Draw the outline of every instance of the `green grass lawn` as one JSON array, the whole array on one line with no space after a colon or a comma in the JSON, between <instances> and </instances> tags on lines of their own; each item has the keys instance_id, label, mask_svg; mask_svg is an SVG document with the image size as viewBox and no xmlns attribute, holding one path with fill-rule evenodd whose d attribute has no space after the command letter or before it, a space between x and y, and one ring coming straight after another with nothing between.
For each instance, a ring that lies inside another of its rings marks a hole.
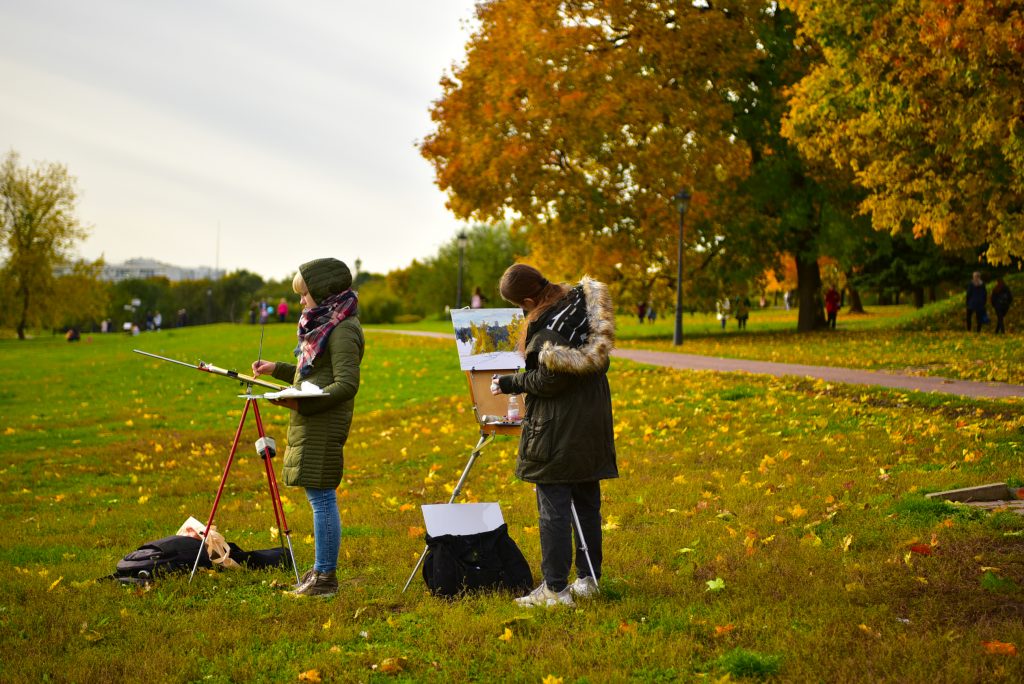
<instances>
[{"instance_id":1,"label":"green grass lawn","mask_svg":"<svg viewBox=\"0 0 1024 684\"><path fill-rule=\"evenodd\" d=\"M507 595L481 595L448 602L431 597L418 577L407 594L399 593L424 544L420 504L446 501L478 436L451 341L368 333L362 386L339 494L343 525L339 594L330 600L293 600L271 586L289 580L285 571L206 571L194 579L168 578L145 592L98 579L140 543L173 533L189 515L206 519L243 403L234 382L132 354L133 347L184 360L246 370L260 344L258 327L222 325L125 337L111 334L73 345L60 341L0 342L5 378L0 394L0 520L8 531L0 543L0 681L74 681L627 681L650 682L756 677L788 681L1022 681L1024 637L1024 518L1004 512L983 513L926 499L925 492L999 481L1024 484L1024 410L1019 403L978 401L762 377L661 370L616 360L610 373L621 478L604 485L604 595L575 609L530 611L515 607ZM511 534L539 574L539 551L534 493L512 475L517 443L506 437L487 448L468 479L463 501L500 501ZM274 546L272 514L250 424L216 519L221 532L247 550ZM312 562L311 516L301 490L285 488L286 509L301 570ZM291 326L268 326L263 357L287 358L295 340ZM286 412L268 405L263 413L268 432L283 447Z\"/></svg>"}]
</instances>

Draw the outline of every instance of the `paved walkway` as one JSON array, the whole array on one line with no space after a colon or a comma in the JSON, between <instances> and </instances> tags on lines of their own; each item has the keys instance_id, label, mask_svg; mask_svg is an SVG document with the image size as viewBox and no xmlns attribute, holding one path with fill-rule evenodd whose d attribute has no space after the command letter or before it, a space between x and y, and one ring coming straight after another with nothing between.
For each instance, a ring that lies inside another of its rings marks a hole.
<instances>
[{"instance_id":1,"label":"paved walkway","mask_svg":"<svg viewBox=\"0 0 1024 684\"><path fill-rule=\"evenodd\" d=\"M1024 397L1024 386L1003 383L956 380L938 377L908 375L894 372L874 371L835 367L790 364L752 360L723 358L671 352L665 352L634 349L618 349L613 352L614 357L651 365L680 369L763 374L779 377L788 376L806 377L838 383L879 386L914 391L943 393L975 398L998 398ZM452 339L455 335L435 332L372 329L369 331L448 339Z\"/></svg>"},{"instance_id":2,"label":"paved walkway","mask_svg":"<svg viewBox=\"0 0 1024 684\"><path fill-rule=\"evenodd\" d=\"M917 376L891 372L862 370L838 367L817 366L703 356L688 354L629 349L625 350L620 349L613 352L613 356L641 363L680 369L705 370L724 372L742 372L778 376L792 376L807 377L839 383L880 386L898 389L944 393L977 398L995 398L1024 397L1024 386L1001 383L956 380L932 376Z\"/></svg>"}]
</instances>

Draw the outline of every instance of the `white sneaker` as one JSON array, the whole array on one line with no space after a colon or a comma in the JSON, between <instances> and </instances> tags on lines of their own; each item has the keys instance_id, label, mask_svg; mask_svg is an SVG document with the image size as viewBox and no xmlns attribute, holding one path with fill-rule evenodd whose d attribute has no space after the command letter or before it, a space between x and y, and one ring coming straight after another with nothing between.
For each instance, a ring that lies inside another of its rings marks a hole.
<instances>
[{"instance_id":1,"label":"white sneaker","mask_svg":"<svg viewBox=\"0 0 1024 684\"><path fill-rule=\"evenodd\" d=\"M598 595L600 591L597 583L593 577L578 577L569 587L571 594L577 598L585 599L589 599Z\"/></svg>"},{"instance_id":2,"label":"white sneaker","mask_svg":"<svg viewBox=\"0 0 1024 684\"><path fill-rule=\"evenodd\" d=\"M525 607L543 606L548 607L559 605L574 606L571 589L568 585L562 592L555 592L547 587L546 582L542 582L542 584L525 596L514 599L517 605Z\"/></svg>"}]
</instances>

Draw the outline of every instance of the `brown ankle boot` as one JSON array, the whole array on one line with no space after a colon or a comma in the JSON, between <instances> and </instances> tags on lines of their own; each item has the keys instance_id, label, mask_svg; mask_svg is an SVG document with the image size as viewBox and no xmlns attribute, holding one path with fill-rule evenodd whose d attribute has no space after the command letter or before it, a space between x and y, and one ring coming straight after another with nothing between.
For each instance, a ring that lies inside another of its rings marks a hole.
<instances>
[{"instance_id":1,"label":"brown ankle boot","mask_svg":"<svg viewBox=\"0 0 1024 684\"><path fill-rule=\"evenodd\" d=\"M292 585L291 590L296 590L308 581L312 577L314 570L310 567L300 578L296 584Z\"/></svg>"},{"instance_id":2,"label":"brown ankle boot","mask_svg":"<svg viewBox=\"0 0 1024 684\"><path fill-rule=\"evenodd\" d=\"M319 596L326 597L334 595L337 591L338 587L336 572L323 573L312 571L307 579L294 590L288 593L294 596Z\"/></svg>"}]
</instances>

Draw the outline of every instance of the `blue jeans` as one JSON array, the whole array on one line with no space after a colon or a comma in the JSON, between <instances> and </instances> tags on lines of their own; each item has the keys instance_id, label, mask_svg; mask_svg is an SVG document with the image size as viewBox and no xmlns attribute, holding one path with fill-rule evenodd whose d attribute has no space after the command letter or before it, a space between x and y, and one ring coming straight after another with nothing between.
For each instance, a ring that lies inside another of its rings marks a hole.
<instances>
[{"instance_id":1,"label":"blue jeans","mask_svg":"<svg viewBox=\"0 0 1024 684\"><path fill-rule=\"evenodd\" d=\"M322 573L328 573L336 570L340 545L341 525L335 489L324 489L306 488L305 491L313 512L313 519L315 550L315 556L314 571Z\"/></svg>"}]
</instances>

